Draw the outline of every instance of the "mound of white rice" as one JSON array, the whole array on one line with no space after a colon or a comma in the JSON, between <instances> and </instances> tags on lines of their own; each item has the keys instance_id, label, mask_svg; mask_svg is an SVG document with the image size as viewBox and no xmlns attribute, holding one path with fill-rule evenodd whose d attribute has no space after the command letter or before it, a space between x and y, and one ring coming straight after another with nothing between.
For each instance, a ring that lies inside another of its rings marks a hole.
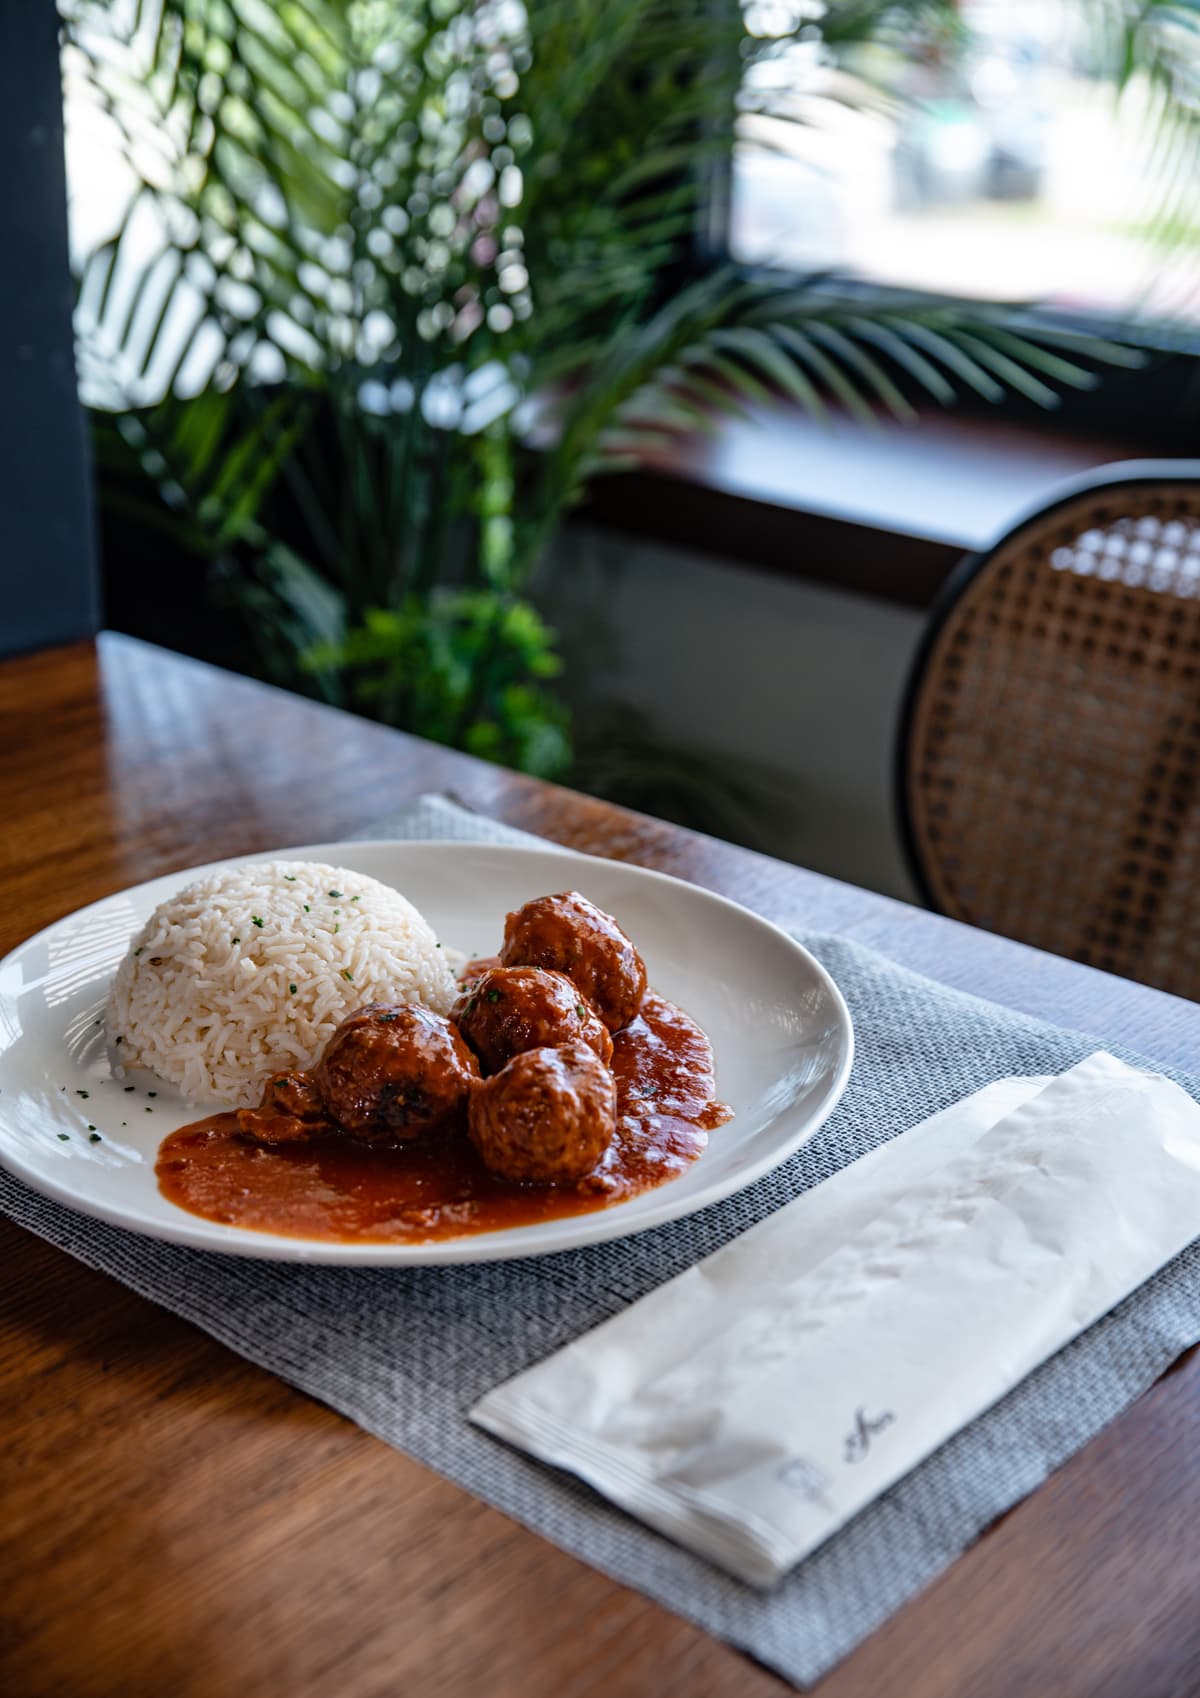
<instances>
[{"instance_id":1,"label":"mound of white rice","mask_svg":"<svg viewBox=\"0 0 1200 1698\"><path fill-rule=\"evenodd\" d=\"M347 869L309 862L251 862L211 874L159 905L132 942L113 983L107 1013L109 1047L117 1066L146 1068L196 1102L234 1105L257 1103L266 1072L314 1064L339 1022L355 1008L372 1001L420 1002L445 1014L456 992L453 968L424 918L398 891Z\"/></svg>"}]
</instances>

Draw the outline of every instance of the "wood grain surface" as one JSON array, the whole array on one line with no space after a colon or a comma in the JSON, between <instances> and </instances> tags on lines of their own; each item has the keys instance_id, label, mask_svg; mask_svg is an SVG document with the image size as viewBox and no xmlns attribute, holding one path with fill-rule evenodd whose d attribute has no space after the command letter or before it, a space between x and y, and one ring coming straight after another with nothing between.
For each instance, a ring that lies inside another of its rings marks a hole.
<instances>
[{"instance_id":1,"label":"wood grain surface","mask_svg":"<svg viewBox=\"0 0 1200 1698\"><path fill-rule=\"evenodd\" d=\"M9 1698L228 1698L381 1698L395 1694L498 1698L764 1698L787 1688L729 1648L563 1553L119 1285L3 1222L0 1238L0 1690ZM431 788L572 846L677 872L781 918L795 899L799 870L493 768L116 637L0 666L0 952L71 909L143 878L215 857L338 835ZM822 1698L1191 1698L1200 1688L1200 1364L1190 1358L827 1678Z\"/></svg>"}]
</instances>

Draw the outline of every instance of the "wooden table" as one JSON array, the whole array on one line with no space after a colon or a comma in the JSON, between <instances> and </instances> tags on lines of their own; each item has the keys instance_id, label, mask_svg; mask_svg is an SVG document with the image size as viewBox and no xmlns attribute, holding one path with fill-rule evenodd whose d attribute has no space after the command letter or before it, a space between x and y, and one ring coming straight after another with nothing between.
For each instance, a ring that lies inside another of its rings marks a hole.
<instances>
[{"instance_id":1,"label":"wooden table","mask_svg":"<svg viewBox=\"0 0 1200 1698\"><path fill-rule=\"evenodd\" d=\"M0 1456L0 1690L15 1697L377 1698L602 1698L751 1698L788 1689L737 1653L568 1556L124 1288L8 1224L0 1222ZM345 833L426 790L450 791L470 806L583 850L663 868L724 892L776 919L855 898L869 920L874 900L796 869L500 770L115 636L0 665L1 953L55 917L135 881L212 858ZM820 1684L822 1698L1187 1698L1200 1692L1200 1361L1191 1356ZM1186 1006L1130 996L1130 1010L1159 1010L1163 1031L1185 1032Z\"/></svg>"}]
</instances>

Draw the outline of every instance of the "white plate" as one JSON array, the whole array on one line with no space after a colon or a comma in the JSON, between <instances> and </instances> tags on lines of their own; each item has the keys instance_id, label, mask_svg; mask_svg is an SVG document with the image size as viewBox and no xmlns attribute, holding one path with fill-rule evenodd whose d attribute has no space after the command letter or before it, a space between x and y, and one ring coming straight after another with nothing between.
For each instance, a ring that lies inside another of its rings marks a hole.
<instances>
[{"instance_id":1,"label":"white plate","mask_svg":"<svg viewBox=\"0 0 1200 1698\"><path fill-rule=\"evenodd\" d=\"M735 1109L736 1119L712 1134L706 1153L678 1180L605 1210L503 1231L426 1244L341 1244L247 1231L205 1220L170 1203L157 1190L153 1164L163 1136L203 1113L161 1084L149 1100L144 1080L132 1092L111 1075L101 1019L110 982L130 938L155 906L210 867L175 873L98 902L47 928L0 962L0 1161L32 1187L87 1214L154 1237L234 1255L309 1262L383 1265L492 1260L547 1253L638 1232L718 1202L777 1166L816 1132L840 1098L851 1066L852 1028L845 1002L822 965L785 933L736 904L687 883L632 866L558 851L455 843L368 842L325 844L241 858L313 859L366 873L400 889L428 918L440 939L473 955L499 947L505 912L534 896L574 887L618 918L646 959L650 984L698 1020L714 1044L718 1095Z\"/></svg>"}]
</instances>

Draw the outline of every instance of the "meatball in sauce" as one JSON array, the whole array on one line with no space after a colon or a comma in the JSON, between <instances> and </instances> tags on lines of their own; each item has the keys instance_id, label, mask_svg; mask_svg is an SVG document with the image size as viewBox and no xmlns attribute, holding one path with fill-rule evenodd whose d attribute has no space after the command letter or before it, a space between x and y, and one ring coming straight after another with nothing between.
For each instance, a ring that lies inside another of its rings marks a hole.
<instances>
[{"instance_id":1,"label":"meatball in sauce","mask_svg":"<svg viewBox=\"0 0 1200 1698\"><path fill-rule=\"evenodd\" d=\"M578 1040L570 1044L524 1051L475 1089L470 1101L469 1136L488 1168L505 1179L542 1184L570 1184L591 1171L607 1151L616 1128L617 1090L612 1074L589 1045Z\"/></svg>"},{"instance_id":2,"label":"meatball in sauce","mask_svg":"<svg viewBox=\"0 0 1200 1698\"><path fill-rule=\"evenodd\" d=\"M292 1071L273 1075L265 1085L261 1102L257 1108L236 1110L237 1127L243 1135L267 1145L311 1138L323 1132L330 1133L335 1130L316 1079L311 1073Z\"/></svg>"},{"instance_id":3,"label":"meatball in sauce","mask_svg":"<svg viewBox=\"0 0 1200 1698\"><path fill-rule=\"evenodd\" d=\"M505 966L537 966L565 974L591 1003L610 1032L614 1034L630 1024L640 1010L646 990L646 970L640 954L615 920L575 891L531 900L506 918L501 960Z\"/></svg>"},{"instance_id":4,"label":"meatball in sauce","mask_svg":"<svg viewBox=\"0 0 1200 1698\"><path fill-rule=\"evenodd\" d=\"M464 988L450 1016L477 1058L485 1075L497 1072L515 1056L528 1050L570 1043L578 1039L590 1046L605 1065L611 1062L613 1043L607 1028L579 990L563 974L536 967L498 967L485 971Z\"/></svg>"},{"instance_id":5,"label":"meatball in sauce","mask_svg":"<svg viewBox=\"0 0 1200 1698\"><path fill-rule=\"evenodd\" d=\"M327 1113L345 1132L367 1143L389 1146L432 1132L449 1131L464 1125L469 1091L479 1076L478 1062L451 1021L418 1004L370 1004L353 1013L336 1029L314 1073Z\"/></svg>"}]
</instances>

